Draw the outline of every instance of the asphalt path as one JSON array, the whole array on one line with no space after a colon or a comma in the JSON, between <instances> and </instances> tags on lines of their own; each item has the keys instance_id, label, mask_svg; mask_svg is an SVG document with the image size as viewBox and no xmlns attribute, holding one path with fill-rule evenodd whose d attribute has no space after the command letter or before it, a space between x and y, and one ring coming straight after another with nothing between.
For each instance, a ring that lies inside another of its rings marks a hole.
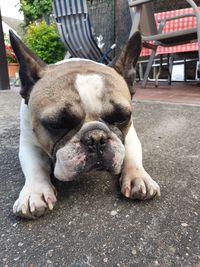
<instances>
[{"instance_id":1,"label":"asphalt path","mask_svg":"<svg viewBox=\"0 0 200 267\"><path fill-rule=\"evenodd\" d=\"M161 198L144 202L127 200L122 197L116 185L116 179L105 173L95 173L87 177L83 177L78 181L58 185L59 196L58 201L54 210L37 220L27 220L18 218L12 214L12 206L19 193L24 181L18 160L19 118L19 108L20 98L15 91L0 91L0 193L0 267L34 267L52 267L56 266L79 267L144 267L148 266L174 267L200 267L200 203L199 199L200 193L200 106L196 105L173 104L152 102L133 102L134 118L135 126L143 145L144 163L145 168L160 185L161 189Z\"/></svg>"}]
</instances>

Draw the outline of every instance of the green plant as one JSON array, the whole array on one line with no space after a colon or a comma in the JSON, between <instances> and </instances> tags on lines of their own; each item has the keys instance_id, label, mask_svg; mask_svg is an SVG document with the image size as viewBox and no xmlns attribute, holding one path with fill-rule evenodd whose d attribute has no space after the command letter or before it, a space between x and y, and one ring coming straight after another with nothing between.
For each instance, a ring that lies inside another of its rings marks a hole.
<instances>
[{"instance_id":1,"label":"green plant","mask_svg":"<svg viewBox=\"0 0 200 267\"><path fill-rule=\"evenodd\" d=\"M32 50L45 62L49 64L50 63L54 63L64 58L65 50L65 49L59 38L57 30L55 24L47 25L44 21L32 24L30 24L27 28L27 30L24 39L25 42L31 50Z\"/></svg>"},{"instance_id":2,"label":"green plant","mask_svg":"<svg viewBox=\"0 0 200 267\"><path fill-rule=\"evenodd\" d=\"M25 17L25 21L26 25L27 25L34 22L34 21L39 20L42 18L45 18L49 16L52 12L52 0L20 0L20 10L23 11Z\"/></svg>"}]
</instances>

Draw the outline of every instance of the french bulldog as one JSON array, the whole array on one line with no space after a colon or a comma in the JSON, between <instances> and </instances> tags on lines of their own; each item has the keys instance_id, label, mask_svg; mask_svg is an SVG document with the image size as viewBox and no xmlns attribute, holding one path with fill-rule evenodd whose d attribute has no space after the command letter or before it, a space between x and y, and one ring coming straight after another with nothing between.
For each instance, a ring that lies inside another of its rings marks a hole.
<instances>
[{"instance_id":1,"label":"french bulldog","mask_svg":"<svg viewBox=\"0 0 200 267\"><path fill-rule=\"evenodd\" d=\"M64 182L72 180L95 169L107 171L120 177L121 192L127 198L145 200L160 195L160 189L158 185L145 170L142 163L142 152L141 145L133 125L131 98L134 79L135 66L141 50L141 37L139 32L135 33L125 45L117 59L113 63L111 67L85 59L70 59L51 65L47 65L30 50L14 33L10 32L11 44L19 62L20 66L19 74L21 82L21 93L22 99L20 115L20 137L19 156L20 162L25 178L25 183L13 207L14 214L28 218L36 218L53 209L56 202L57 192L50 179L53 163L53 175L59 180Z\"/></svg>"}]
</instances>

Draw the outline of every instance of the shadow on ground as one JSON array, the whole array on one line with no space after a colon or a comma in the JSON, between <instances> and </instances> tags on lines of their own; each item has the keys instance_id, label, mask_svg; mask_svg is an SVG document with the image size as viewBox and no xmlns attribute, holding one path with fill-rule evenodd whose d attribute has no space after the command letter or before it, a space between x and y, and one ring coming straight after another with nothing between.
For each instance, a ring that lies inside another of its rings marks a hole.
<instances>
[{"instance_id":1,"label":"shadow on ground","mask_svg":"<svg viewBox=\"0 0 200 267\"><path fill-rule=\"evenodd\" d=\"M200 220L199 213L200 205L199 201L200 189L200 141L199 137L200 129L200 106L195 106L146 102L134 103L134 111L135 125L143 144L144 158L144 164L149 173L159 182L162 194L161 198L146 202L128 201L122 197L117 189L112 177L107 174L96 173L89 177L82 177L80 181L59 185L59 200L54 211L39 219L32 221L16 218L12 213L12 206L24 182L17 155L19 132L18 120L19 98L16 92L0 92L0 167L1 191L0 242L1 246L0 255L0 266L16 267L23 266L52 267L56 266L79 267L99 267L107 266L111 267L160 266L177 266L189 267L200 266L200 237L199 230Z\"/></svg>"}]
</instances>

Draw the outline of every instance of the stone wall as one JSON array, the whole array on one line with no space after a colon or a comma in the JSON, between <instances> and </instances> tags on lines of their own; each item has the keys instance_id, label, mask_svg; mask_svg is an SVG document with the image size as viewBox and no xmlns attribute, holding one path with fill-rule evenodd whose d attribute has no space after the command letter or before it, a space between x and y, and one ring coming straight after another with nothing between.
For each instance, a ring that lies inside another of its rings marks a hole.
<instances>
[{"instance_id":1,"label":"stone wall","mask_svg":"<svg viewBox=\"0 0 200 267\"><path fill-rule=\"evenodd\" d=\"M88 4L90 17L92 26L93 26L95 36L103 35L103 42L105 43L104 50L104 51L112 45L115 41L115 22L114 24L115 18L115 14L114 9L115 11L114 4L115 0L94 0L90 2L88 2Z\"/></svg>"},{"instance_id":2,"label":"stone wall","mask_svg":"<svg viewBox=\"0 0 200 267\"><path fill-rule=\"evenodd\" d=\"M131 27L131 18L128 5L128 1L124 0L115 0L115 21L116 29L115 33L116 33L115 37L117 46L116 49L116 53L118 53L120 48L121 48L126 41L127 40L128 40Z\"/></svg>"}]
</instances>

